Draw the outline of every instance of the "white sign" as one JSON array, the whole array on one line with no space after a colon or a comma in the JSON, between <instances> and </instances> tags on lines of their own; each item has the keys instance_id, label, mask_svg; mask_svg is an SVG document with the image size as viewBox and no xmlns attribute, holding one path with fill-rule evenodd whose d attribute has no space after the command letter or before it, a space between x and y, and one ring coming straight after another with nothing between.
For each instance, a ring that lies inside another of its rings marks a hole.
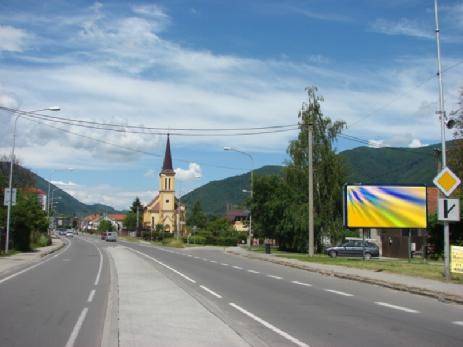
<instances>
[{"instance_id":1,"label":"white sign","mask_svg":"<svg viewBox=\"0 0 463 347\"><path fill-rule=\"evenodd\" d=\"M10 195L10 190L9 188L5 188L4 191L4 206L8 206L9 205ZM13 206L16 205L16 188L12 188L12 201L11 205Z\"/></svg>"},{"instance_id":2,"label":"white sign","mask_svg":"<svg viewBox=\"0 0 463 347\"><path fill-rule=\"evenodd\" d=\"M459 199L439 199L438 202L438 219L441 221L452 221L456 222L460 221L460 203Z\"/></svg>"},{"instance_id":3,"label":"white sign","mask_svg":"<svg viewBox=\"0 0 463 347\"><path fill-rule=\"evenodd\" d=\"M458 186L461 182L460 180L449 168L445 167L434 179L433 182L446 196L450 196L452 193Z\"/></svg>"}]
</instances>

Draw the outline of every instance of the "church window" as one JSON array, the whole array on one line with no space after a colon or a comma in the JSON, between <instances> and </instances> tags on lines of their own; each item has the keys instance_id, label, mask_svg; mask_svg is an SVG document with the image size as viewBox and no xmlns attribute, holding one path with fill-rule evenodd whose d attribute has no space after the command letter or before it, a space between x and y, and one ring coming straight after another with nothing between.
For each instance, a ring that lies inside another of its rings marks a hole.
<instances>
[{"instance_id":1,"label":"church window","mask_svg":"<svg viewBox=\"0 0 463 347\"><path fill-rule=\"evenodd\" d=\"M167 198L166 203L169 203L169 200Z\"/></svg>"}]
</instances>

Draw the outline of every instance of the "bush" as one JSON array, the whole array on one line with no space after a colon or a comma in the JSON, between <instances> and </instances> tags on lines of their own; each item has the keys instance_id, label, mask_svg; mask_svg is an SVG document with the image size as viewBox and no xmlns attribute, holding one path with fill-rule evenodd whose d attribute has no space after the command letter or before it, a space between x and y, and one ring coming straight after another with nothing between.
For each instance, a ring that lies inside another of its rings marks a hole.
<instances>
[{"instance_id":1,"label":"bush","mask_svg":"<svg viewBox=\"0 0 463 347\"><path fill-rule=\"evenodd\" d=\"M163 238L162 244L168 247L181 248L185 248L184 243L182 239L169 238L165 238L164 240Z\"/></svg>"},{"instance_id":2,"label":"bush","mask_svg":"<svg viewBox=\"0 0 463 347\"><path fill-rule=\"evenodd\" d=\"M194 235L189 238L189 243L194 244L202 244L202 245L206 244L206 238L204 236L198 235Z\"/></svg>"},{"instance_id":3,"label":"bush","mask_svg":"<svg viewBox=\"0 0 463 347\"><path fill-rule=\"evenodd\" d=\"M35 233L33 236L33 246L37 248L38 247L44 247L48 246L52 244L51 238L46 234L40 233Z\"/></svg>"}]
</instances>

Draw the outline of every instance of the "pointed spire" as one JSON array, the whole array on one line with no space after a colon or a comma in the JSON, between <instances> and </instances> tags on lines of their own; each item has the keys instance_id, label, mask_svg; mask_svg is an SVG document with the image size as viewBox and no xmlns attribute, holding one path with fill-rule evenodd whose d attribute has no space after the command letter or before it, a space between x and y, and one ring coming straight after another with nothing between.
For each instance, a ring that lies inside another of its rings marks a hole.
<instances>
[{"instance_id":1,"label":"pointed spire","mask_svg":"<svg viewBox=\"0 0 463 347\"><path fill-rule=\"evenodd\" d=\"M170 137L168 133L167 140L165 154L164 158L163 165L161 173L174 173L172 162L171 152L170 147Z\"/></svg>"}]
</instances>

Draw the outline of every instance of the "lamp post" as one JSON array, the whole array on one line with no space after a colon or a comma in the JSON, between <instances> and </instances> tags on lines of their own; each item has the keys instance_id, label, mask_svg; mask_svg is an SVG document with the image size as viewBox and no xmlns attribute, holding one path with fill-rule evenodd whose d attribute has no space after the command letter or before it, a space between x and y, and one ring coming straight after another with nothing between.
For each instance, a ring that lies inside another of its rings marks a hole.
<instances>
[{"instance_id":1,"label":"lamp post","mask_svg":"<svg viewBox=\"0 0 463 347\"><path fill-rule=\"evenodd\" d=\"M5 253L8 253L9 247L9 239L11 219L12 199L13 194L12 189L13 170L14 162L16 135L17 122L21 115L18 111L20 110L16 110L13 114L15 117L13 129L13 135L11 152L10 161L9 184L9 195L7 211L7 226L5 242ZM44 109L29 111L27 112L51 111L59 111L60 107L56 106L52 106Z\"/></svg>"},{"instance_id":2,"label":"lamp post","mask_svg":"<svg viewBox=\"0 0 463 347\"><path fill-rule=\"evenodd\" d=\"M251 154L241 150L235 149L237 148L229 147L224 147L225 152L226 151L233 151L241 154L246 156L250 159L252 163L251 176L251 188L250 192L251 200L253 199L253 174L255 166L254 158ZM252 229L252 209L250 209L249 220L249 228L247 244L248 249L251 249Z\"/></svg>"}]
</instances>

